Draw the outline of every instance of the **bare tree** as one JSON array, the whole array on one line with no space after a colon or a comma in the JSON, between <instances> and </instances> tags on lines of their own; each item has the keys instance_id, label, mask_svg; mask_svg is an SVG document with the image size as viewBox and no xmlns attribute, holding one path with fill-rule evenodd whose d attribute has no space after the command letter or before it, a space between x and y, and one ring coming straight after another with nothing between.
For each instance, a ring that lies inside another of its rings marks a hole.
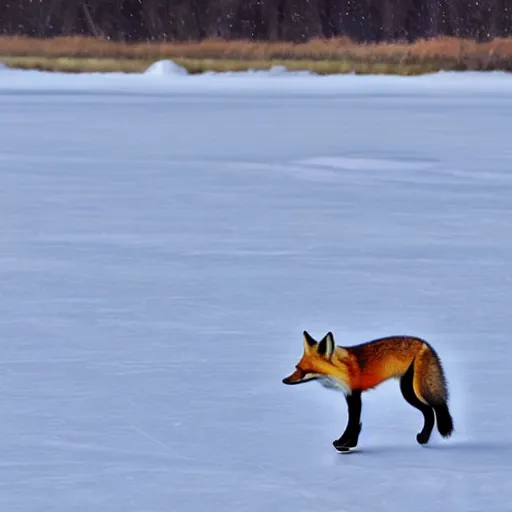
<instances>
[{"instance_id":1,"label":"bare tree","mask_svg":"<svg viewBox=\"0 0 512 512\"><path fill-rule=\"evenodd\" d=\"M401 40L450 35L484 40L501 36L509 36L512 30L512 0L38 0L0 0L0 29L2 34L18 34L39 37L80 34L127 40L194 40L215 37L227 39L246 38L258 40L279 40L302 41L315 37L347 36L359 41Z\"/></svg>"}]
</instances>

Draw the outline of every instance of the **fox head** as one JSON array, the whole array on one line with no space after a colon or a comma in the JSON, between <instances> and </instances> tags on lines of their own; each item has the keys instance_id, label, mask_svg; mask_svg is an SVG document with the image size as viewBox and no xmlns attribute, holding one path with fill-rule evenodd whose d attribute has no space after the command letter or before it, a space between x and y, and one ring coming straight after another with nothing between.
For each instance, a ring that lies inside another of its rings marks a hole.
<instances>
[{"instance_id":1,"label":"fox head","mask_svg":"<svg viewBox=\"0 0 512 512\"><path fill-rule=\"evenodd\" d=\"M329 332L318 342L311 337L305 330L303 336L303 355L296 365L296 370L291 374L282 380L283 383L289 385L299 384L312 381L318 381L325 387L339 389L347 394L350 393L348 366L348 352L344 349L340 347L336 347L333 334Z\"/></svg>"}]
</instances>

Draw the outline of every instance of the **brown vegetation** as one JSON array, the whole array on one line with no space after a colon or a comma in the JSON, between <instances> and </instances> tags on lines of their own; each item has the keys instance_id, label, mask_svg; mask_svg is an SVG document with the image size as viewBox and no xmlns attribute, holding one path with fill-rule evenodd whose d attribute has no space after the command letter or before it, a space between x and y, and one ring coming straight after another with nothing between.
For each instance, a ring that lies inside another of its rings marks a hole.
<instances>
[{"instance_id":1,"label":"brown vegetation","mask_svg":"<svg viewBox=\"0 0 512 512\"><path fill-rule=\"evenodd\" d=\"M35 39L23 37L0 37L0 58L8 65L19 67L68 71L142 71L157 59L173 59L192 72L253 69L264 69L274 65L283 65L291 69L307 69L323 74L350 72L390 73L413 74L441 70L512 70L512 38L500 39L481 43L467 39L443 38L417 41L413 43L386 43L360 44L345 38L317 39L302 43L207 40L196 42L156 42L138 43L116 42L105 39L74 36L49 39Z\"/></svg>"}]
</instances>

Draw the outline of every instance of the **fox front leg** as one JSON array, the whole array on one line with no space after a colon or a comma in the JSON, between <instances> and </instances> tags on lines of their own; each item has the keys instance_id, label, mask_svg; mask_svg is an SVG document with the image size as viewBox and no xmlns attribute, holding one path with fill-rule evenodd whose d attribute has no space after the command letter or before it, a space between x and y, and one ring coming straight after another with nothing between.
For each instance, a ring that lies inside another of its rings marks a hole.
<instances>
[{"instance_id":1,"label":"fox front leg","mask_svg":"<svg viewBox=\"0 0 512 512\"><path fill-rule=\"evenodd\" d=\"M361 390L353 390L346 398L348 409L348 421L345 430L339 439L333 441L333 445L338 451L345 452L357 446L359 435L361 431L362 425L360 420L361 416L362 403L361 398Z\"/></svg>"}]
</instances>

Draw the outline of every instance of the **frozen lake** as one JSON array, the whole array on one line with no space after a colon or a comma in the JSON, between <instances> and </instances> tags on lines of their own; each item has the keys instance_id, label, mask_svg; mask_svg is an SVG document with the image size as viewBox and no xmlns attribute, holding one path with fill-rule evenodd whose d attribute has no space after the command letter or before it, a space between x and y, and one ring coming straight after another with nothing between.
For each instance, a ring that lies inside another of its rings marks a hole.
<instances>
[{"instance_id":1,"label":"frozen lake","mask_svg":"<svg viewBox=\"0 0 512 512\"><path fill-rule=\"evenodd\" d=\"M63 76L0 70L0 318L3 348L0 363L0 510L15 512L131 512L270 511L295 512L393 510L511 511L512 439L511 377L512 234L512 78L501 74L443 75L419 78L329 77L248 75L199 77ZM442 357L449 382L456 434L445 442L434 432L430 446L420 447L414 438L422 425L421 414L402 399L397 382L389 382L363 396L363 426L358 453L340 456L330 444L345 429L346 409L344 398L315 384L287 388L281 382L300 358L304 328L319 338L332 329L338 343L349 345L390 334L414 334L428 339Z\"/></svg>"}]
</instances>

